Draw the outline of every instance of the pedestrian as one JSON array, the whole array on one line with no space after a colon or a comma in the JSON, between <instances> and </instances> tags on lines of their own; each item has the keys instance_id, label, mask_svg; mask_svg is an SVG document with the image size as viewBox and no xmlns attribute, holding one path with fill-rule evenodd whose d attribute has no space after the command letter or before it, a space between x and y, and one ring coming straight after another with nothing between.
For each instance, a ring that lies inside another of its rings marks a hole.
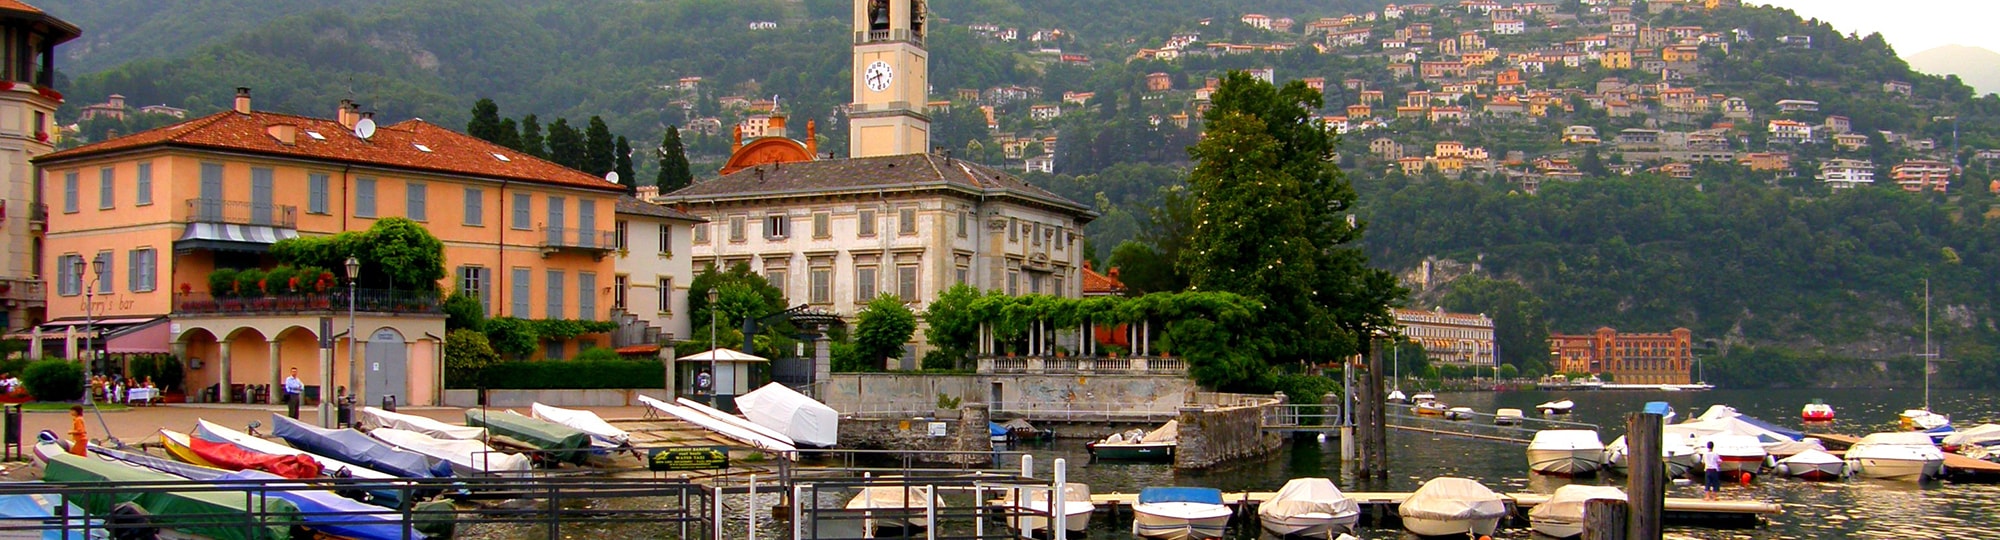
<instances>
[{"instance_id":1,"label":"pedestrian","mask_svg":"<svg viewBox=\"0 0 2000 540\"><path fill-rule=\"evenodd\" d=\"M1718 500L1721 481L1721 457L1715 450L1714 441L1708 441L1707 446L1707 451L1703 454L1702 459L1704 470L1704 500L1711 501Z\"/></svg>"},{"instance_id":2,"label":"pedestrian","mask_svg":"<svg viewBox=\"0 0 2000 540\"><path fill-rule=\"evenodd\" d=\"M304 386L302 381L297 377L298 369L294 366L283 382L284 397L290 417L295 420L299 418L300 401Z\"/></svg>"},{"instance_id":3,"label":"pedestrian","mask_svg":"<svg viewBox=\"0 0 2000 540\"><path fill-rule=\"evenodd\" d=\"M70 453L80 457L87 457L87 449L88 443L87 430L83 414L83 408L79 405L73 405L70 410L72 420Z\"/></svg>"}]
</instances>

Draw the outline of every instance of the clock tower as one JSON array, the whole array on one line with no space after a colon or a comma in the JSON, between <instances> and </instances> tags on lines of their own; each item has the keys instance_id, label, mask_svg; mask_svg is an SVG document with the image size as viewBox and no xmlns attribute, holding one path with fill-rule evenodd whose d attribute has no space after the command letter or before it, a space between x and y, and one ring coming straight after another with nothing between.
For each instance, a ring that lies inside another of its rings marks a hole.
<instances>
[{"instance_id":1,"label":"clock tower","mask_svg":"<svg viewBox=\"0 0 2000 540\"><path fill-rule=\"evenodd\" d=\"M924 111L928 88L927 52L924 44L928 28L926 0L855 0L853 50L853 101L849 107L850 158L924 153L929 150L929 120Z\"/></svg>"}]
</instances>

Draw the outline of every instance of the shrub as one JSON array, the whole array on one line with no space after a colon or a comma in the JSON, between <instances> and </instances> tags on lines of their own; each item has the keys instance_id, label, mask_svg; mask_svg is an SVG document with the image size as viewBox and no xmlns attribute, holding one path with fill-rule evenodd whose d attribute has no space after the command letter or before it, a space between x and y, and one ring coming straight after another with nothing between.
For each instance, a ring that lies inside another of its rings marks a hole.
<instances>
[{"instance_id":1,"label":"shrub","mask_svg":"<svg viewBox=\"0 0 2000 540\"><path fill-rule=\"evenodd\" d=\"M447 329L464 329L476 331L482 331L486 322L485 309L481 300L478 296L467 294L461 291L455 291L446 297L443 303L443 310L447 316Z\"/></svg>"},{"instance_id":2,"label":"shrub","mask_svg":"<svg viewBox=\"0 0 2000 540\"><path fill-rule=\"evenodd\" d=\"M184 381L185 371L182 362L178 357L170 356L162 356L159 361L155 381L156 385L163 393L178 390L183 390L182 385Z\"/></svg>"},{"instance_id":3,"label":"shrub","mask_svg":"<svg viewBox=\"0 0 2000 540\"><path fill-rule=\"evenodd\" d=\"M638 362L619 359L610 361L586 361L544 362L510 361L492 364L482 370L475 384L481 383L488 389L594 389L659 388L665 384L665 364L658 362Z\"/></svg>"},{"instance_id":4,"label":"shrub","mask_svg":"<svg viewBox=\"0 0 2000 540\"><path fill-rule=\"evenodd\" d=\"M208 275L208 284L211 295L218 298L236 296L235 286L239 270L228 268L217 268Z\"/></svg>"},{"instance_id":5,"label":"shrub","mask_svg":"<svg viewBox=\"0 0 2000 540\"><path fill-rule=\"evenodd\" d=\"M625 360L612 349L603 347L591 346L578 353L570 362L604 362Z\"/></svg>"},{"instance_id":6,"label":"shrub","mask_svg":"<svg viewBox=\"0 0 2000 540\"><path fill-rule=\"evenodd\" d=\"M526 320L509 317L501 317L486 321L484 331L492 347L496 352L514 358L524 358L532 356L538 348L538 336Z\"/></svg>"},{"instance_id":7,"label":"shrub","mask_svg":"<svg viewBox=\"0 0 2000 540\"><path fill-rule=\"evenodd\" d=\"M937 348L926 353L922 358L921 367L925 370L953 370L960 369L960 362L967 355L961 350L942 348Z\"/></svg>"},{"instance_id":8,"label":"shrub","mask_svg":"<svg viewBox=\"0 0 2000 540\"><path fill-rule=\"evenodd\" d=\"M135 384L140 384L148 377L157 377L157 362L151 355L140 355L131 358L127 363L124 375Z\"/></svg>"},{"instance_id":9,"label":"shrub","mask_svg":"<svg viewBox=\"0 0 2000 540\"><path fill-rule=\"evenodd\" d=\"M879 362L886 358L902 358L904 344L909 341L916 328L916 317L902 301L891 295L884 294L872 299L858 315L858 322L854 339L863 362Z\"/></svg>"},{"instance_id":10,"label":"shrub","mask_svg":"<svg viewBox=\"0 0 2000 540\"><path fill-rule=\"evenodd\" d=\"M448 332L445 342L444 354L446 385L453 387L476 386L480 371L492 364L499 362L499 355L493 349L485 334L466 329L458 329Z\"/></svg>"},{"instance_id":11,"label":"shrub","mask_svg":"<svg viewBox=\"0 0 2000 540\"><path fill-rule=\"evenodd\" d=\"M18 376L25 376L25 369L34 362L25 358L7 358L5 359L0 359L0 374L10 374Z\"/></svg>"},{"instance_id":12,"label":"shrub","mask_svg":"<svg viewBox=\"0 0 2000 540\"><path fill-rule=\"evenodd\" d=\"M85 375L82 363L50 358L33 363L26 369L22 379L30 395L38 401L52 402L76 400L83 396Z\"/></svg>"}]
</instances>

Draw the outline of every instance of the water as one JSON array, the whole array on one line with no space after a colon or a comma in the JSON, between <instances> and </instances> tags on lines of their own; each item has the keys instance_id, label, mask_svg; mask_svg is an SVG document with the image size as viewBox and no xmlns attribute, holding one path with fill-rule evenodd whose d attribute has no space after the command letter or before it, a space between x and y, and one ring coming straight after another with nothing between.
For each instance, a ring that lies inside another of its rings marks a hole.
<instances>
[{"instance_id":1,"label":"water","mask_svg":"<svg viewBox=\"0 0 2000 540\"><path fill-rule=\"evenodd\" d=\"M1143 487L1169 485L1214 487L1226 491L1274 491L1290 478L1316 476L1333 478L1346 491L1410 491L1438 475L1472 478L1499 492L1550 492L1569 480L1529 476L1522 445L1389 431L1391 478L1362 482L1342 473L1337 437L1323 442L1292 440L1273 456L1203 471L1176 471L1164 464L1090 463L1082 441L1064 440L1044 448L1030 448L1042 476L1056 457L1068 459L1070 481L1088 483L1096 493L1133 492ZM1851 538L2000 538L1991 516L2000 514L2000 485L1939 482L1916 483L1863 480L1815 484L1766 474L1749 486L1732 485L1724 488L1724 498L1780 502L1785 511L1756 529L1722 530L1668 527L1667 538L1734 539ZM1486 413L1505 406L1532 411L1535 404L1558 399L1573 399L1577 406L1567 420L1599 424L1606 443L1622 434L1624 414L1638 410L1647 401L1669 401L1683 419L1698 415L1711 404L1729 404L1743 413L1783 426L1800 428L1799 407L1817 397L1834 406L1839 417L1832 426L1810 429L1855 435L1896 429L1896 416L1901 410L1922 406L1922 390L1841 390L1719 390L1703 392L1598 391L1594 392L1525 391L1500 393L1444 393L1439 398L1453 406L1468 406ZM2000 396L1983 392L1934 390L1932 409L1952 416L1955 426L1966 427L2000 419ZM1129 539L1129 512L1114 523L1101 513L1092 520L1090 539ZM1240 518L1230 525L1237 538L1257 538L1258 526ZM1700 497L1699 485L1669 486L1668 497ZM1395 538L1405 535L1397 529L1362 530L1363 538ZM1623 478L1602 476L1578 482L1622 485ZM1500 538L1530 538L1525 528L1501 531Z\"/></svg>"}]
</instances>

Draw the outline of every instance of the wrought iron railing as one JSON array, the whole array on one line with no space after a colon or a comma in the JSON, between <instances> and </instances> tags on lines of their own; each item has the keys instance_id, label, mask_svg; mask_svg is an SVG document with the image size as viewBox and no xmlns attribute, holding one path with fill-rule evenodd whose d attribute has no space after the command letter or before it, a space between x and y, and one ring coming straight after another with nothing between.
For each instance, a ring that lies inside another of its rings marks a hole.
<instances>
[{"instance_id":1,"label":"wrought iron railing","mask_svg":"<svg viewBox=\"0 0 2000 540\"><path fill-rule=\"evenodd\" d=\"M350 293L346 290L336 290L323 293L252 295L215 295L204 292L188 292L177 295L174 314L263 314L318 313L346 311L350 305ZM354 292L351 298L354 310L373 313L442 314L440 296L434 292L426 292L362 289Z\"/></svg>"},{"instance_id":2,"label":"wrought iron railing","mask_svg":"<svg viewBox=\"0 0 2000 540\"><path fill-rule=\"evenodd\" d=\"M610 251L617 249L615 231L588 229L578 229L558 227L542 227L541 248L595 250Z\"/></svg>"},{"instance_id":3,"label":"wrought iron railing","mask_svg":"<svg viewBox=\"0 0 2000 540\"><path fill-rule=\"evenodd\" d=\"M201 198L192 198L185 201L183 220L188 223L210 223L267 226L292 229L297 227L297 206Z\"/></svg>"}]
</instances>

